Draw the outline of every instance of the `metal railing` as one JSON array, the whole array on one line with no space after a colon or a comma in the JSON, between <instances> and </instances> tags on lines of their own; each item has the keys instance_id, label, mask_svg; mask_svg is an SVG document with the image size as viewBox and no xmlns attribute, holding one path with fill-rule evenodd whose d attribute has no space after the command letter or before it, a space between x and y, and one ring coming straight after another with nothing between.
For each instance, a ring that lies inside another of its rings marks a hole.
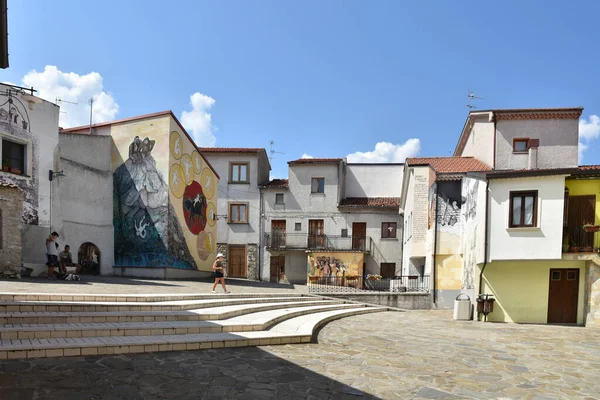
<instances>
[{"instance_id":1,"label":"metal railing","mask_svg":"<svg viewBox=\"0 0 600 400\"><path fill-rule=\"evenodd\" d=\"M341 236L327 235L316 235L304 233L289 233L285 232L277 233L265 233L265 242L267 249L274 250L319 250L328 251L332 250L355 251L371 252L372 239L368 236L355 237L349 236L345 237Z\"/></svg>"},{"instance_id":2,"label":"metal railing","mask_svg":"<svg viewBox=\"0 0 600 400\"><path fill-rule=\"evenodd\" d=\"M430 292L430 279L429 275L417 276L397 276L393 278L370 279L366 277L348 277L332 276L308 277L308 286L309 292L328 293L376 291L381 292Z\"/></svg>"}]
</instances>

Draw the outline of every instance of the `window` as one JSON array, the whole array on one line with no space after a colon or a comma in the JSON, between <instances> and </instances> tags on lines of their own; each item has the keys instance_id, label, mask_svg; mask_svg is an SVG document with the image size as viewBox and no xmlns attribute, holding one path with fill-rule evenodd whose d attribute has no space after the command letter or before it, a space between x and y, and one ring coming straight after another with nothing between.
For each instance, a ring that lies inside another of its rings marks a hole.
<instances>
[{"instance_id":1,"label":"window","mask_svg":"<svg viewBox=\"0 0 600 400\"><path fill-rule=\"evenodd\" d=\"M295 223L295 231L301 231L301 223Z\"/></svg>"},{"instance_id":2,"label":"window","mask_svg":"<svg viewBox=\"0 0 600 400\"><path fill-rule=\"evenodd\" d=\"M551 279L554 281L558 281L561 280L561 271L552 271L551 275Z\"/></svg>"},{"instance_id":3,"label":"window","mask_svg":"<svg viewBox=\"0 0 600 400\"><path fill-rule=\"evenodd\" d=\"M342 229L341 232L341 237L345 237L344 238L348 237L348 229Z\"/></svg>"},{"instance_id":4,"label":"window","mask_svg":"<svg viewBox=\"0 0 600 400\"><path fill-rule=\"evenodd\" d=\"M4 139L2 141L2 164L3 168L7 166L11 172L18 174L26 174L25 165L26 145L17 143Z\"/></svg>"},{"instance_id":5,"label":"window","mask_svg":"<svg viewBox=\"0 0 600 400\"><path fill-rule=\"evenodd\" d=\"M229 223L248 223L248 208L247 204L231 203L229 206Z\"/></svg>"},{"instance_id":6,"label":"window","mask_svg":"<svg viewBox=\"0 0 600 400\"><path fill-rule=\"evenodd\" d=\"M527 152L529 147L528 146L529 139L525 138L520 138L522 139L513 139L513 152Z\"/></svg>"},{"instance_id":7,"label":"window","mask_svg":"<svg viewBox=\"0 0 600 400\"><path fill-rule=\"evenodd\" d=\"M532 191L528 192L510 192L510 199L509 222L509 227L533 227L537 226L537 191Z\"/></svg>"},{"instance_id":8,"label":"window","mask_svg":"<svg viewBox=\"0 0 600 400\"><path fill-rule=\"evenodd\" d=\"M576 280L577 278L577 272L575 271L567 271L567 280Z\"/></svg>"},{"instance_id":9,"label":"window","mask_svg":"<svg viewBox=\"0 0 600 400\"><path fill-rule=\"evenodd\" d=\"M382 277L382 278L387 279L393 278L395 275L396 268L396 264L394 263L381 263L380 266L380 273Z\"/></svg>"},{"instance_id":10,"label":"window","mask_svg":"<svg viewBox=\"0 0 600 400\"><path fill-rule=\"evenodd\" d=\"M324 193L324 178L312 178L311 183L311 193Z\"/></svg>"},{"instance_id":11,"label":"window","mask_svg":"<svg viewBox=\"0 0 600 400\"><path fill-rule=\"evenodd\" d=\"M276 193L275 198L275 204L284 204L284 194L282 193Z\"/></svg>"},{"instance_id":12,"label":"window","mask_svg":"<svg viewBox=\"0 0 600 400\"><path fill-rule=\"evenodd\" d=\"M248 163L230 163L230 183L249 183L248 172Z\"/></svg>"},{"instance_id":13,"label":"window","mask_svg":"<svg viewBox=\"0 0 600 400\"><path fill-rule=\"evenodd\" d=\"M397 223L395 222L383 222L381 226L381 238L396 238L397 232Z\"/></svg>"}]
</instances>

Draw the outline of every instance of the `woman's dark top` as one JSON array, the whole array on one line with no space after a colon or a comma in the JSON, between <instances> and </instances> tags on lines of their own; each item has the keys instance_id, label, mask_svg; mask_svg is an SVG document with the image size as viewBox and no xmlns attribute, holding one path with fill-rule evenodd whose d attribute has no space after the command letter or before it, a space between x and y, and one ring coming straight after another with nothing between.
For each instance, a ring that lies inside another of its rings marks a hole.
<instances>
[{"instance_id":1,"label":"woman's dark top","mask_svg":"<svg viewBox=\"0 0 600 400\"><path fill-rule=\"evenodd\" d=\"M216 263L215 276L216 278L220 278L224 277L223 270L223 265L221 261L216 261Z\"/></svg>"}]
</instances>

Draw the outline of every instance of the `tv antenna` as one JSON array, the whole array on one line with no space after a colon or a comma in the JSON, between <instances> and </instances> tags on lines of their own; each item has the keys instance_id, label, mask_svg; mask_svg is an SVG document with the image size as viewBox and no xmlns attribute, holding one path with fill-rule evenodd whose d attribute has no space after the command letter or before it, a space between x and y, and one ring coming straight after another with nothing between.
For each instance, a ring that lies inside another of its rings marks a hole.
<instances>
[{"instance_id":1,"label":"tv antenna","mask_svg":"<svg viewBox=\"0 0 600 400\"><path fill-rule=\"evenodd\" d=\"M78 103L64 100L58 97L55 98L55 103L66 103L76 105L78 105ZM60 113L68 113L65 111L60 111Z\"/></svg>"},{"instance_id":2,"label":"tv antenna","mask_svg":"<svg viewBox=\"0 0 600 400\"><path fill-rule=\"evenodd\" d=\"M472 101L476 99L480 99L483 100L484 98L476 96L474 93L469 90L468 91L468 102L467 107L470 111L471 110L478 107L474 105L473 106Z\"/></svg>"},{"instance_id":3,"label":"tv antenna","mask_svg":"<svg viewBox=\"0 0 600 400\"><path fill-rule=\"evenodd\" d=\"M270 140L269 161L271 164L272 162L274 153L275 154L285 154L285 153L274 150L273 145L276 143L272 140Z\"/></svg>"},{"instance_id":4,"label":"tv antenna","mask_svg":"<svg viewBox=\"0 0 600 400\"><path fill-rule=\"evenodd\" d=\"M93 106L94 100L93 96L92 96L89 101L90 107L90 120L89 129L89 133L92 134L92 130L93 114Z\"/></svg>"}]
</instances>

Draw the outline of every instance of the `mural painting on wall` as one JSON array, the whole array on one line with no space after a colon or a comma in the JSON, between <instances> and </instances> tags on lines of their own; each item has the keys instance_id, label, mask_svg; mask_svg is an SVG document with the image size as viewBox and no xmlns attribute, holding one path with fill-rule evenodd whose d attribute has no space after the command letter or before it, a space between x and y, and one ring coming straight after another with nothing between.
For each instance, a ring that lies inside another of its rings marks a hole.
<instances>
[{"instance_id":1,"label":"mural painting on wall","mask_svg":"<svg viewBox=\"0 0 600 400\"><path fill-rule=\"evenodd\" d=\"M475 276L477 268L476 258L477 240L477 203L479 191L479 180L475 179L465 178L462 183L462 187L464 210L464 225L463 248L463 253L465 257L463 268L462 285L462 289L475 289Z\"/></svg>"},{"instance_id":2,"label":"mural painting on wall","mask_svg":"<svg viewBox=\"0 0 600 400\"><path fill-rule=\"evenodd\" d=\"M169 203L167 183L161 174L151 153L156 143L147 137L142 140L137 135L129 146L127 160L115 170L113 175L114 195L115 262L116 266L168 266L180 268L196 268L196 264L185 244L174 240L167 245L164 240L168 236L183 238L182 230Z\"/></svg>"},{"instance_id":3,"label":"mural painting on wall","mask_svg":"<svg viewBox=\"0 0 600 400\"><path fill-rule=\"evenodd\" d=\"M217 186L217 182L211 169L204 164L201 156L196 149L189 153L185 152L185 145L179 132L173 131L170 137L170 151L173 159L170 169L170 189L175 201L180 203L174 205L182 210L184 220L190 234L195 236L195 250L200 261L207 261L216 251L216 238L212 231L216 224L216 205L213 200ZM185 234L182 238L185 242Z\"/></svg>"},{"instance_id":4,"label":"mural painting on wall","mask_svg":"<svg viewBox=\"0 0 600 400\"><path fill-rule=\"evenodd\" d=\"M461 186L461 181L453 181L449 182L439 182L437 186L437 208L436 217L439 231L451 231L458 234L460 233L461 225L461 209L462 205Z\"/></svg>"},{"instance_id":5,"label":"mural painting on wall","mask_svg":"<svg viewBox=\"0 0 600 400\"><path fill-rule=\"evenodd\" d=\"M435 215L435 202L436 184L434 183L429 187L428 192L428 229L432 229L434 227Z\"/></svg>"},{"instance_id":6,"label":"mural painting on wall","mask_svg":"<svg viewBox=\"0 0 600 400\"><path fill-rule=\"evenodd\" d=\"M315 252L308 255L308 273L309 277L318 277L327 278L336 277L341 278L349 276L362 276L363 272L363 263L364 258L362 253L319 253Z\"/></svg>"},{"instance_id":7,"label":"mural painting on wall","mask_svg":"<svg viewBox=\"0 0 600 400\"><path fill-rule=\"evenodd\" d=\"M19 91L13 88L3 87L0 91L0 132L4 138L11 142L10 146L6 143L2 151L2 173L0 173L0 183L14 184L22 190L24 196L22 218L23 224L38 225L39 221L38 211L39 203L39 179L38 175L39 161L38 138L30 132L30 118L26 107L18 96ZM28 161L25 148L31 149L31 157ZM31 161L30 167L26 164Z\"/></svg>"}]
</instances>

